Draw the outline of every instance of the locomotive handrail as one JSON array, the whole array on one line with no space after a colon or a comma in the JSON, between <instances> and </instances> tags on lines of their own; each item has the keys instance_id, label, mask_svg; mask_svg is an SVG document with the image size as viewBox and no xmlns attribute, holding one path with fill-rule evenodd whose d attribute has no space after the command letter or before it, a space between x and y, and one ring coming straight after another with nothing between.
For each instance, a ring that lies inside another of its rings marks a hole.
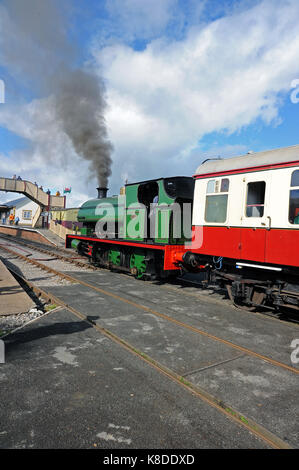
<instances>
[{"instance_id":1,"label":"locomotive handrail","mask_svg":"<svg viewBox=\"0 0 299 470\"><path fill-rule=\"evenodd\" d=\"M270 216L267 216L267 217L269 220L269 225L268 230L272 229L271 228L272 220Z\"/></svg>"}]
</instances>

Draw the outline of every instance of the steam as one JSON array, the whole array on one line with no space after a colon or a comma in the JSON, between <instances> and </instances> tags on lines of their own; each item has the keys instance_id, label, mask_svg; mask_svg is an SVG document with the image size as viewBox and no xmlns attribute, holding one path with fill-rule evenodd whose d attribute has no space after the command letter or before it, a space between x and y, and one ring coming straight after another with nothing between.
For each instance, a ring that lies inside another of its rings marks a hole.
<instances>
[{"instance_id":1,"label":"steam","mask_svg":"<svg viewBox=\"0 0 299 470\"><path fill-rule=\"evenodd\" d=\"M3 65L15 76L19 76L28 87L37 90L44 98L50 96L49 107L54 104L55 120L59 130L67 135L71 141L76 152L80 157L90 162L91 175L96 177L100 186L107 186L109 177L111 173L111 161L112 146L109 140L104 115L106 106L104 85L92 69L79 68L75 66L79 61L79 52L72 42L67 38L66 30L72 11L68 0L63 1L63 6L55 0L4 0L0 6L0 58ZM43 159L48 162L49 156L45 153Z\"/></svg>"},{"instance_id":2,"label":"steam","mask_svg":"<svg viewBox=\"0 0 299 470\"><path fill-rule=\"evenodd\" d=\"M69 136L77 153L84 158L91 162L91 169L97 176L99 185L107 187L108 179L111 173L111 165L112 161L110 155L112 150L112 146L108 140L106 127L103 112L106 105L103 94L99 86L99 82L98 78L91 74L82 70L77 70L73 71L66 71L61 79L58 83L56 98L56 106L57 116L65 133Z\"/></svg>"}]
</instances>

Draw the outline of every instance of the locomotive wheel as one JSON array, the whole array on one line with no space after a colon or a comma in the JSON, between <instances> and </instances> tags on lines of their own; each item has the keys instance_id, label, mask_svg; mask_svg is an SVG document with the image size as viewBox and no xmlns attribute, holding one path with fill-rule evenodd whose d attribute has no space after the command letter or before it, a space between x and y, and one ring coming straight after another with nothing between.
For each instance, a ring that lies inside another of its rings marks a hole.
<instances>
[{"instance_id":1,"label":"locomotive wheel","mask_svg":"<svg viewBox=\"0 0 299 470\"><path fill-rule=\"evenodd\" d=\"M248 311L254 311L259 307L263 306L265 301L266 296L265 293L257 290L253 287L253 290L251 298L251 302L256 305L251 306L237 302L234 297L232 293L232 288L231 284L226 284L226 288L228 293L229 298L235 307Z\"/></svg>"},{"instance_id":2,"label":"locomotive wheel","mask_svg":"<svg viewBox=\"0 0 299 470\"><path fill-rule=\"evenodd\" d=\"M131 272L137 279L141 279L145 278L146 270L146 265L145 256L142 255L132 254L130 258L130 264Z\"/></svg>"}]
</instances>

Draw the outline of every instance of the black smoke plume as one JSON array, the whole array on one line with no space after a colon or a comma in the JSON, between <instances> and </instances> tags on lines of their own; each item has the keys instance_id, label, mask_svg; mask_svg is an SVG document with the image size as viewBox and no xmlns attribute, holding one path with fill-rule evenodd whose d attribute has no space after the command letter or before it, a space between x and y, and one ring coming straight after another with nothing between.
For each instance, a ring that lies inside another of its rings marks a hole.
<instances>
[{"instance_id":1,"label":"black smoke plume","mask_svg":"<svg viewBox=\"0 0 299 470\"><path fill-rule=\"evenodd\" d=\"M70 40L67 34L68 25L71 31L72 3L68 0L61 2L54 0L4 0L0 6L0 28L1 32L0 47L0 55L1 63L10 71L26 82L27 86L35 89L43 97L52 96L54 100L54 106L57 122L60 128L70 139L77 154L89 162L92 175L97 177L100 186L107 186L108 178L111 173L111 161L112 146L108 138L104 115L106 106L104 85L92 69L79 68L79 51L74 42Z\"/></svg>"}]
</instances>

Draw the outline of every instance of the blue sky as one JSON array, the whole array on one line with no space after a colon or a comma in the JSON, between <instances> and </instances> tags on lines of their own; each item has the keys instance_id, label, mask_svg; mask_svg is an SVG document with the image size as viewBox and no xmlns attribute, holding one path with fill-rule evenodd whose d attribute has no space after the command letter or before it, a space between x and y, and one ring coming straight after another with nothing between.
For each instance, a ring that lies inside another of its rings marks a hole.
<instances>
[{"instance_id":1,"label":"blue sky","mask_svg":"<svg viewBox=\"0 0 299 470\"><path fill-rule=\"evenodd\" d=\"M254 151L260 151L274 148L298 145L299 117L299 105L293 104L290 99L290 94L286 94L279 110L280 121L267 124L262 120L258 118L255 122L236 132L229 134L226 132L214 132L207 134L202 138L201 143L203 149L209 151L210 148L216 147L234 146L242 143L247 148Z\"/></svg>"},{"instance_id":2,"label":"blue sky","mask_svg":"<svg viewBox=\"0 0 299 470\"><path fill-rule=\"evenodd\" d=\"M58 1L52 0L51 4L58 7L51 19L59 18L59 22L50 24L59 44L60 35L65 32L70 51L75 51L68 59L73 68L92 69L100 81L105 83L107 108L105 114L109 138L114 148L112 170L109 185L112 193L117 193L123 182L179 174L192 175L199 164L206 156L215 155L227 157L244 153L298 144L298 127L299 105L290 101L292 79L299 78L299 34L297 22L299 15L299 2L295 0L280 1L276 0L142 0L65 0L63 9ZM20 26L15 22L8 5L25 5L21 0L0 0L0 77L6 84L6 103L0 105L0 176L9 176L16 173L52 188L72 186L72 195L68 197L70 206L74 206L95 195L96 179L89 175L88 163L78 156L56 120L50 95L44 87L43 72L45 79L51 75L51 61L44 61L44 53L35 43L29 29L19 45L22 56L28 54L28 61L18 57L9 41L10 35L18 36ZM61 60L61 52L57 46L55 61ZM34 7L35 0L28 0L26 8ZM30 63L36 68L35 73L30 74ZM35 25L37 33L40 25Z\"/></svg>"}]
</instances>

